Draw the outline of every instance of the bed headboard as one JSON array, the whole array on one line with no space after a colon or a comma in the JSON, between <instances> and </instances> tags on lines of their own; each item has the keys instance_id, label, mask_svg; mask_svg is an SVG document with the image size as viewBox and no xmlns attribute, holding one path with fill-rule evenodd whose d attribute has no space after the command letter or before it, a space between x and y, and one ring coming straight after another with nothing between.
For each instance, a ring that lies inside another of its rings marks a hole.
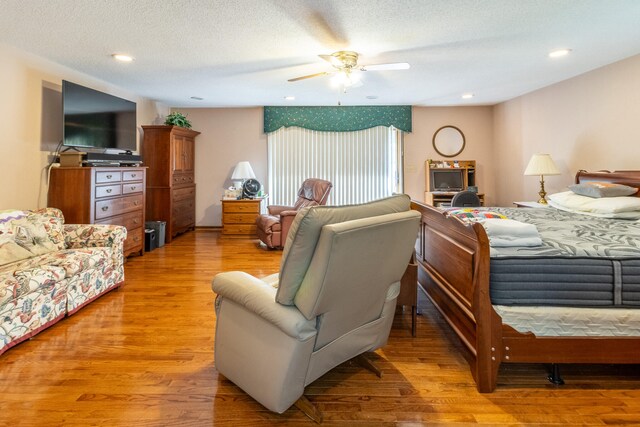
<instances>
[{"instance_id":1,"label":"bed headboard","mask_svg":"<svg viewBox=\"0 0 640 427\"><path fill-rule=\"evenodd\" d=\"M577 171L575 178L575 182L578 183L593 181L609 182L613 183L626 185L638 188L640 188L640 171L636 170L631 170L608 172L609 171L588 172L584 170ZM640 198L640 191L634 195Z\"/></svg>"}]
</instances>

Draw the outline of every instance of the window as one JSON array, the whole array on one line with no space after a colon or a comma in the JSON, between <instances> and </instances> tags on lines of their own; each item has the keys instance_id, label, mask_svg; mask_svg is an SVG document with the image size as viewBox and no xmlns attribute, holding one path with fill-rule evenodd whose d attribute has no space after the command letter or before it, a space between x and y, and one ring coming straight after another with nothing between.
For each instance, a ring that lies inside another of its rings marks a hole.
<instances>
[{"instance_id":1,"label":"window","mask_svg":"<svg viewBox=\"0 0 640 427\"><path fill-rule=\"evenodd\" d=\"M267 191L270 195L270 204L291 205L295 202L300 185L306 178L319 178L331 181L334 185L327 204L339 205L361 203L388 196L395 192L402 192L402 132L392 127L379 126L365 130L349 132L324 132L295 127L283 128L268 134L268 163L269 175Z\"/></svg>"}]
</instances>

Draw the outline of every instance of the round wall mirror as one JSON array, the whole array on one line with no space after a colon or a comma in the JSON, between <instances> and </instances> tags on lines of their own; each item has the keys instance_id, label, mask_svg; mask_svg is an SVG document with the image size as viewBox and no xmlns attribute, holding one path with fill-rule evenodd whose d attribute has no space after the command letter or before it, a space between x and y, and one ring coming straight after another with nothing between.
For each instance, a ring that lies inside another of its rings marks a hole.
<instances>
[{"instance_id":1,"label":"round wall mirror","mask_svg":"<svg viewBox=\"0 0 640 427\"><path fill-rule=\"evenodd\" d=\"M461 130L454 126L448 125L440 128L434 133L433 140L433 146L437 153L444 157L454 157L461 153L465 146L465 137Z\"/></svg>"}]
</instances>

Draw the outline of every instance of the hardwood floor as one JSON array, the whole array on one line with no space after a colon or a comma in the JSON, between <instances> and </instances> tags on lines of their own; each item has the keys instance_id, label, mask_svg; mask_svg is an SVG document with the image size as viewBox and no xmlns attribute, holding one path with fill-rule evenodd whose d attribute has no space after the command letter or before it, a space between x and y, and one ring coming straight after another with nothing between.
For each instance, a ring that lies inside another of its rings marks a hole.
<instances>
[{"instance_id":1,"label":"hardwood floor","mask_svg":"<svg viewBox=\"0 0 640 427\"><path fill-rule=\"evenodd\" d=\"M0 426L196 426L315 425L296 409L290 409L281 415L269 412L226 379L220 377L215 370L213 351L215 319L210 281L217 272L239 269L260 277L277 271L281 252L257 249L255 241L237 239L221 240L218 232L199 230L177 238L170 244L126 263L126 284L118 291L111 292L51 328L0 356ZM459 344L434 308L421 296L416 339L410 336L411 311L397 314L388 345L377 351L377 362L384 374L382 379L351 361L335 368L307 388L306 395L324 411L325 426L448 425L640 425L640 366L578 366L562 368L566 385L558 388L545 381L546 367L538 365L514 365L502 369L497 390L491 394L478 394Z\"/></svg>"}]
</instances>

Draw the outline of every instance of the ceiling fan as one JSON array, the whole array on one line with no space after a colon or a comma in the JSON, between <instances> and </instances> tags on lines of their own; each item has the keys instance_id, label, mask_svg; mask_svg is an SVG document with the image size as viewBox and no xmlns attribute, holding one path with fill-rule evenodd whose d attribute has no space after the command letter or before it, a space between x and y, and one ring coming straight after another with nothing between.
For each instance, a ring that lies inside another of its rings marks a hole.
<instances>
[{"instance_id":1,"label":"ceiling fan","mask_svg":"<svg viewBox=\"0 0 640 427\"><path fill-rule=\"evenodd\" d=\"M331 64L337 70L317 73L298 77L287 80L291 82L322 76L331 75L336 75L336 79L337 83L343 86L354 86L360 83L358 71L402 70L411 68L408 63L388 63L384 64L358 65L358 53L353 51L338 51L328 55L318 55L323 59Z\"/></svg>"}]
</instances>

